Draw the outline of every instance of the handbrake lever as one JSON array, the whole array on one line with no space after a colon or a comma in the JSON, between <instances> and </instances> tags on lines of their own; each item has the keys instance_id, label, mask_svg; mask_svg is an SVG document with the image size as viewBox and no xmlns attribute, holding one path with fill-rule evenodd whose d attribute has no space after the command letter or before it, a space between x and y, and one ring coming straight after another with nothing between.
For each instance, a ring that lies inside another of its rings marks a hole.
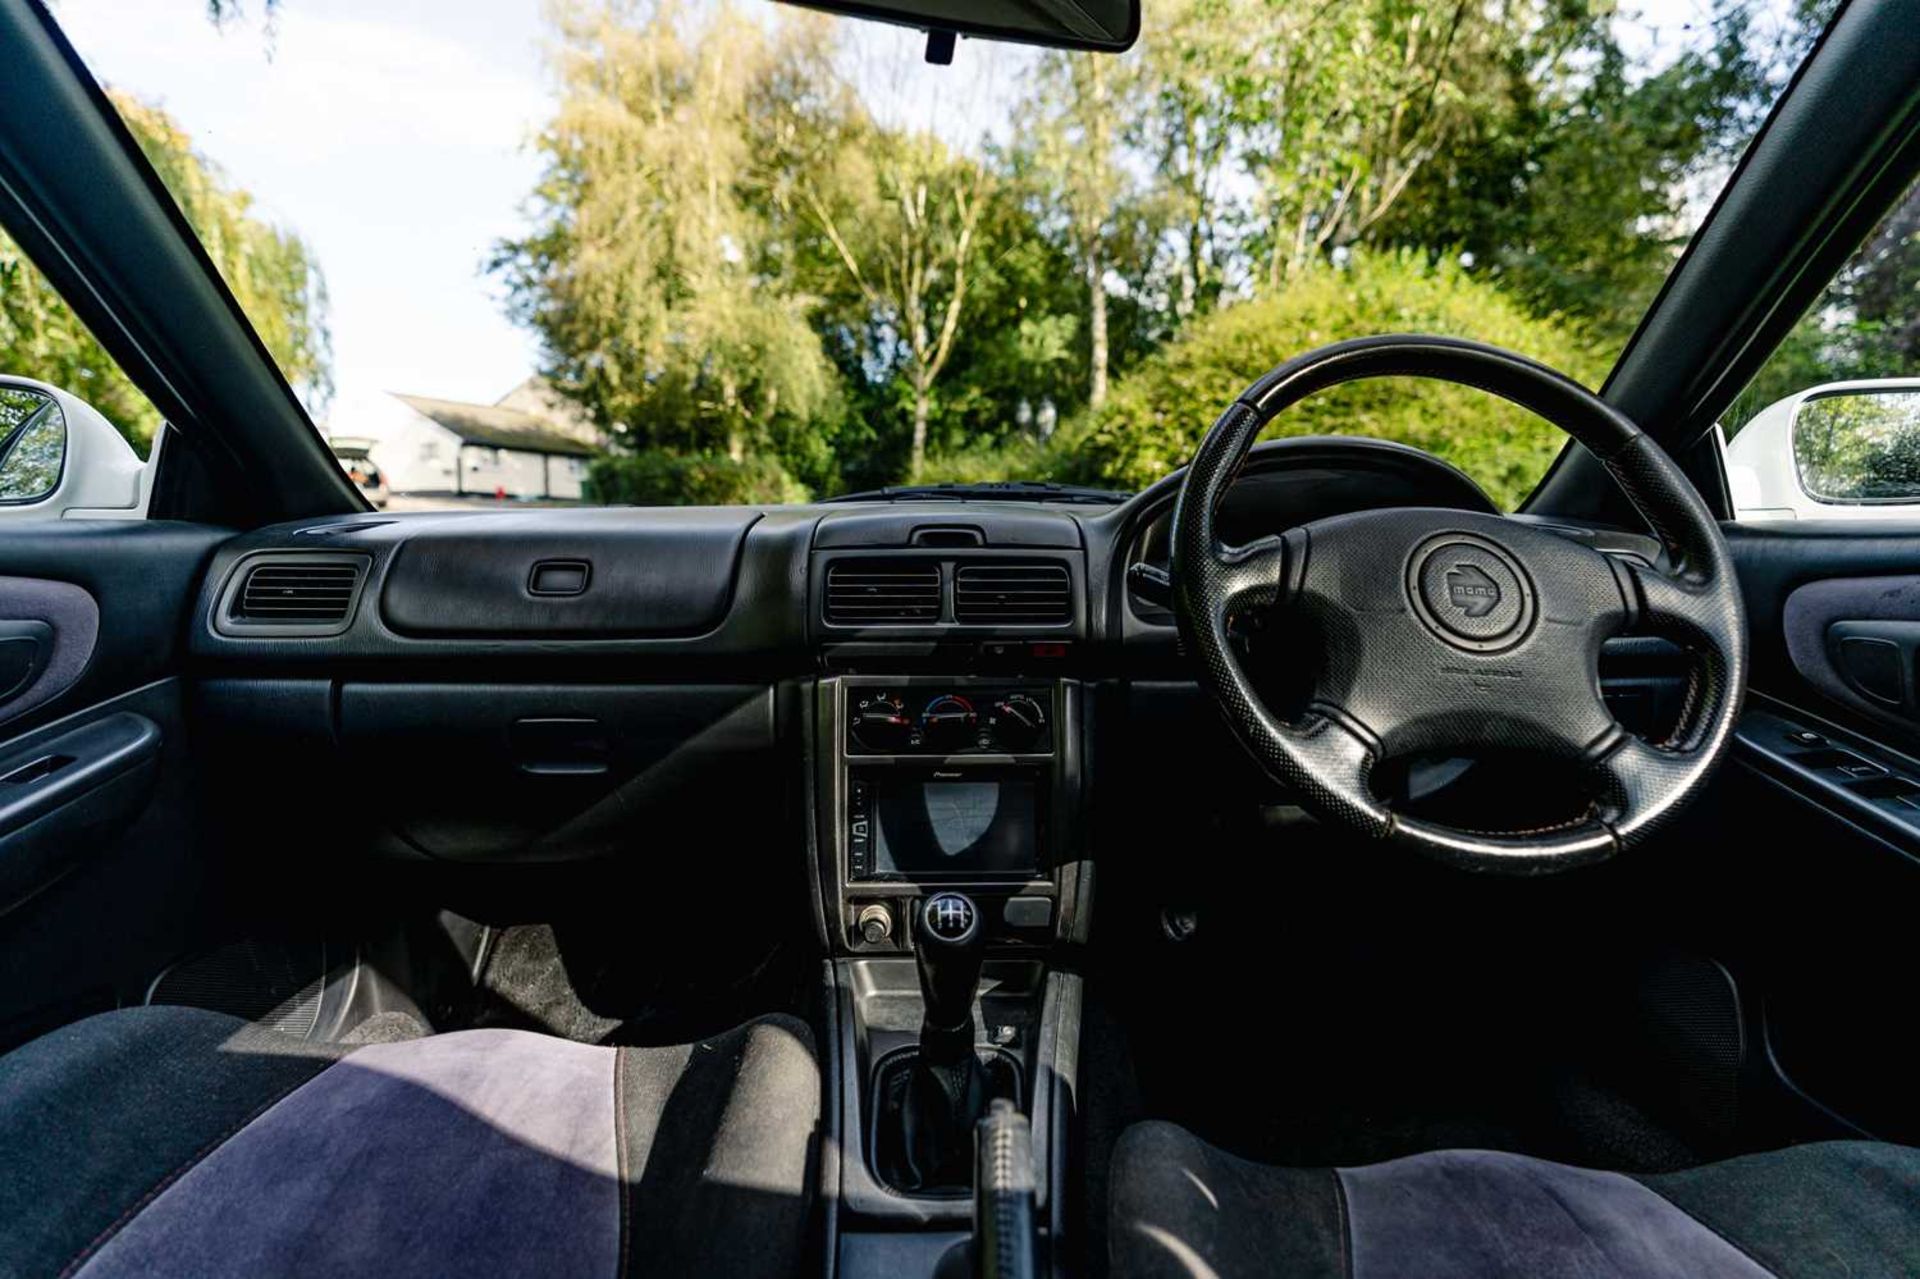
<instances>
[{"instance_id":1,"label":"handbrake lever","mask_svg":"<svg viewBox=\"0 0 1920 1279\"><path fill-rule=\"evenodd\" d=\"M935 1279L1039 1279L1039 1247L1034 1210L1035 1188L1031 1124L1009 1099L997 1098L975 1128L975 1159L972 1237L941 1256Z\"/></svg>"}]
</instances>

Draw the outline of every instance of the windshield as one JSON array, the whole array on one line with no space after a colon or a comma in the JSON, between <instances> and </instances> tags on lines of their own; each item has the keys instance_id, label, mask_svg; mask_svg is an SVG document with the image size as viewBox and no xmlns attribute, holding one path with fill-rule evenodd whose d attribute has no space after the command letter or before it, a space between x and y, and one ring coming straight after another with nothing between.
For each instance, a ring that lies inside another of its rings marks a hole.
<instances>
[{"instance_id":1,"label":"windshield","mask_svg":"<svg viewBox=\"0 0 1920 1279\"><path fill-rule=\"evenodd\" d=\"M928 65L917 33L749 0L491 0L455 6L387 0L60 0L56 17L108 91L363 494L389 507L800 501L898 484L1014 480L1132 491L1180 466L1224 404L1272 364L1326 341L1392 330L1462 335L1517 349L1597 386L1830 6L1814 0L1664 0L1640 9L1539 0L1146 0L1139 46L1118 58L962 40L952 66ZM1351 433L1407 441L1461 467L1507 508L1525 498L1561 444L1554 429L1478 393L1429 384L1373 383L1322 395L1276 422L1276 434ZM23 338L16 288L0 321L6 370L72 385L142 444L155 425L139 397L62 377L60 344Z\"/></svg>"}]
</instances>

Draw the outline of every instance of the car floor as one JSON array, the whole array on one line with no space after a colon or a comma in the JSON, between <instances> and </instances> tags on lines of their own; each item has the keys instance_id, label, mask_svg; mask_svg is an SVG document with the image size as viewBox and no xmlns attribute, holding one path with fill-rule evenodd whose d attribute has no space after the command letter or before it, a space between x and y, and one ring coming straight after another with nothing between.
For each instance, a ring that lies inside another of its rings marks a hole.
<instances>
[{"instance_id":1,"label":"car floor","mask_svg":"<svg viewBox=\"0 0 1920 1279\"><path fill-rule=\"evenodd\" d=\"M1073 1243L1088 1274L1101 1272L1108 1163L1121 1131L1142 1118L1168 1119L1245 1158L1296 1167L1352 1166L1443 1148L1491 1148L1626 1172L1685 1168L1726 1155L1735 1143L1735 1079L1692 1068L1676 1073L1649 1034L1648 974L1712 968L1615 924L1641 887L1609 887L1605 875L1533 884L1471 877L1310 836L1278 854L1270 842L1222 843L1211 858L1184 858L1176 874L1156 859L1106 875L1093 945L1062 957L1087 979L1081 1050L1081 1123L1069 1193L1077 1208ZM240 941L207 970L172 982L170 1001L224 1009L301 1034L361 1042L477 1027L517 1027L591 1043L643 1044L697 1041L762 1012L806 1013L818 974L808 937L765 929L730 947L705 946L695 924L603 907L555 911L552 896L507 913L508 891L459 911L416 897L390 915L363 919L349 943ZM1748 1128L1740 1140L1768 1144Z\"/></svg>"},{"instance_id":2,"label":"car floor","mask_svg":"<svg viewBox=\"0 0 1920 1279\"><path fill-rule=\"evenodd\" d=\"M616 931L594 925L534 923L489 930L483 946L476 1004L465 1026L533 1029L582 1042L620 1044L684 1042L717 1034L762 1012L804 1013L810 969L792 947L773 943L761 953L726 967L642 962L621 948Z\"/></svg>"},{"instance_id":3,"label":"car floor","mask_svg":"<svg viewBox=\"0 0 1920 1279\"><path fill-rule=\"evenodd\" d=\"M780 937L725 960L684 950L664 953L622 944L623 923L606 917L487 924L444 910L364 922L359 928L320 940L303 931L242 936L171 966L153 985L147 1001L221 1011L302 1039L362 1043L476 1028L520 1028L584 1043L638 1045L688 1042L712 1036L765 1012L804 1014L813 970L799 950Z\"/></svg>"}]
</instances>

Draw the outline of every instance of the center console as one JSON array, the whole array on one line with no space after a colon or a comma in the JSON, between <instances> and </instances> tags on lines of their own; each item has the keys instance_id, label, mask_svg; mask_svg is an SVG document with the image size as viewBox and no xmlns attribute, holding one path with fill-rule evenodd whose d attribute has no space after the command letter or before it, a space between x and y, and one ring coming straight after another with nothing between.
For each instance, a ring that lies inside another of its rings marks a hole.
<instances>
[{"instance_id":1,"label":"center console","mask_svg":"<svg viewBox=\"0 0 1920 1279\"><path fill-rule=\"evenodd\" d=\"M835 944L855 954L905 954L909 948L909 907L935 885L963 890L980 903L989 937L997 946L1044 947L1072 923L1082 873L1074 848L1080 805L1080 685L1069 680L848 676L821 682L824 772L819 799L828 817L822 851L831 851Z\"/></svg>"},{"instance_id":2,"label":"center console","mask_svg":"<svg viewBox=\"0 0 1920 1279\"><path fill-rule=\"evenodd\" d=\"M830 953L837 1108L835 1246L839 1276L931 1273L940 1258L967 1237L974 1186L974 1125L991 1113L1031 1126L1035 1209L1043 1237L1058 1237L1060 1205L1049 1189L1061 1182L1073 1109L1080 1008L1080 978L1048 964L1061 944L1083 940L1089 872L1081 845L1083 690L1078 681L1020 673L1005 675L844 674L819 680L814 708L812 774L821 916Z\"/></svg>"}]
</instances>

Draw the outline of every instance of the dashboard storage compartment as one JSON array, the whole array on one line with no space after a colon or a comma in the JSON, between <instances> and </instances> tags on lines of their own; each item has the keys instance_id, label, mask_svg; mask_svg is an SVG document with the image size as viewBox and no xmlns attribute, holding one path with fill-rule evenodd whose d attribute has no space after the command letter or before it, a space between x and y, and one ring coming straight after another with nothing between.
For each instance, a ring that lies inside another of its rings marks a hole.
<instances>
[{"instance_id":1,"label":"dashboard storage compartment","mask_svg":"<svg viewBox=\"0 0 1920 1279\"><path fill-rule=\"evenodd\" d=\"M338 750L372 848L389 854L461 862L559 862L627 855L683 859L691 846L686 836L718 811L732 814L774 812L778 807L748 798L756 793L776 794L773 690L767 685L617 685L350 683L339 686Z\"/></svg>"},{"instance_id":2,"label":"dashboard storage compartment","mask_svg":"<svg viewBox=\"0 0 1920 1279\"><path fill-rule=\"evenodd\" d=\"M424 637L620 639L697 636L720 625L732 599L742 544L759 511L739 508L672 508L666 512L623 510L502 514L456 521L415 534L401 545L386 576L379 609L387 626L404 636Z\"/></svg>"}]
</instances>

